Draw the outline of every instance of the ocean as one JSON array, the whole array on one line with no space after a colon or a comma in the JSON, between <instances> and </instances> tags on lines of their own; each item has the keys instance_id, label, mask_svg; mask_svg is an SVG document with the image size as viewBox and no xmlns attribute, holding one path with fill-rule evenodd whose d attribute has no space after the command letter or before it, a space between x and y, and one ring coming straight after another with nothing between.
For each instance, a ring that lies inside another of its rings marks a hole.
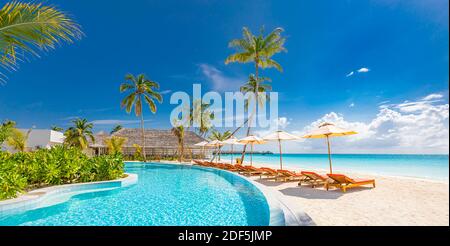
<instances>
[{"instance_id":1,"label":"ocean","mask_svg":"<svg viewBox=\"0 0 450 246\"><path fill-rule=\"evenodd\" d=\"M333 173L340 173L350 172L359 173L364 173L378 175L398 176L419 178L436 180L449 182L449 155L415 155L393 154L332 154ZM303 170L315 170L327 172L329 169L328 154L283 154L283 168L294 167L300 168ZM256 163L263 163L279 165L279 154L253 154L253 161ZM229 155L222 155L223 159L228 160L232 157ZM245 162L249 163L250 157L248 154L245 158ZM235 158L241 155L234 155Z\"/></svg>"}]
</instances>

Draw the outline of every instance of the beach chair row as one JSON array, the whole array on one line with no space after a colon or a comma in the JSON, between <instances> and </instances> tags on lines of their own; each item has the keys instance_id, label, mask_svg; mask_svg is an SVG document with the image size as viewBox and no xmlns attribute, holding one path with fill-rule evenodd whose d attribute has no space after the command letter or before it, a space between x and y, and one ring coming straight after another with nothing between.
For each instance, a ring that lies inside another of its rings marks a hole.
<instances>
[{"instance_id":1,"label":"beach chair row","mask_svg":"<svg viewBox=\"0 0 450 246\"><path fill-rule=\"evenodd\" d=\"M271 180L282 182L298 181L299 186L306 184L312 186L312 188L319 186L323 186L327 190L333 187L341 189L344 192L350 188L368 185L375 187L375 179L354 179L342 174L328 174L324 176L317 173L309 171L295 172L287 170L277 170L266 167L261 167L259 168L251 166L246 166L239 164L234 165L226 163L215 163L207 161L194 160L194 164L201 166L216 168L236 172L245 176L257 176Z\"/></svg>"}]
</instances>

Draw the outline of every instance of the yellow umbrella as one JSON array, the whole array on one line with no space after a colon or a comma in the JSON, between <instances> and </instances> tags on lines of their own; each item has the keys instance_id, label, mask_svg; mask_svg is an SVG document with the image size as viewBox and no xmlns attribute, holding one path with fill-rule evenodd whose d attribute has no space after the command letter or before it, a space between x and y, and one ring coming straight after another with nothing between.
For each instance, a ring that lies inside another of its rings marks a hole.
<instances>
[{"instance_id":1,"label":"yellow umbrella","mask_svg":"<svg viewBox=\"0 0 450 246\"><path fill-rule=\"evenodd\" d=\"M253 148L254 144L265 144L266 142L265 140L261 138L256 136L251 135L239 140L238 142L244 144L250 144L251 146L251 167L252 165Z\"/></svg>"},{"instance_id":2,"label":"yellow umbrella","mask_svg":"<svg viewBox=\"0 0 450 246\"><path fill-rule=\"evenodd\" d=\"M329 138L332 137L344 136L357 134L357 132L340 128L331 123L323 123L315 130L303 136L303 138L327 138L328 152L329 161L330 169L330 173L332 173L332 168L331 153L330 142Z\"/></svg>"},{"instance_id":3,"label":"yellow umbrella","mask_svg":"<svg viewBox=\"0 0 450 246\"><path fill-rule=\"evenodd\" d=\"M233 164L233 149L234 145L244 145L241 143L239 143L237 138L233 136L231 136L231 137L224 141L221 142L225 144L230 144L231 146L231 164Z\"/></svg>"},{"instance_id":4,"label":"yellow umbrella","mask_svg":"<svg viewBox=\"0 0 450 246\"><path fill-rule=\"evenodd\" d=\"M282 170L283 167L282 162L282 156L281 141L284 140L299 140L300 138L284 131L279 130L275 132L264 137L265 140L273 140L278 141L279 146L280 160L280 169Z\"/></svg>"}]
</instances>

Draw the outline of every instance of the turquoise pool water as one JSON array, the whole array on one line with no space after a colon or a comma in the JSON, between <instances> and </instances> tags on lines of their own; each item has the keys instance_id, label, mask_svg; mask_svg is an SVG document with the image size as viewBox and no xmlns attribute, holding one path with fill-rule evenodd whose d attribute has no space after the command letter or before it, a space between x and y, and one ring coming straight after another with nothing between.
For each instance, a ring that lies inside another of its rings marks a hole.
<instances>
[{"instance_id":1,"label":"turquoise pool water","mask_svg":"<svg viewBox=\"0 0 450 246\"><path fill-rule=\"evenodd\" d=\"M351 172L395 176L412 177L445 181L449 181L449 155L417 155L395 154L332 154L333 172ZM328 154L283 154L283 162L285 167L295 167L303 169L321 170L328 171ZM267 155L256 154L252 157L254 162L279 165L279 154ZM230 156L226 155L222 158L225 160L230 160ZM250 158L247 155L245 161L248 162Z\"/></svg>"},{"instance_id":2,"label":"turquoise pool water","mask_svg":"<svg viewBox=\"0 0 450 246\"><path fill-rule=\"evenodd\" d=\"M81 194L72 197L68 201L51 206L13 214L5 214L0 217L0 225L66 225L70 226L77 225L120 225L127 226L150 225L160 226L187 225L268 225L270 216L268 204L264 196L256 187L246 180L233 174L215 169L165 164L136 164L126 163L126 172L138 174L139 180L137 184L129 187L112 190Z\"/></svg>"}]
</instances>

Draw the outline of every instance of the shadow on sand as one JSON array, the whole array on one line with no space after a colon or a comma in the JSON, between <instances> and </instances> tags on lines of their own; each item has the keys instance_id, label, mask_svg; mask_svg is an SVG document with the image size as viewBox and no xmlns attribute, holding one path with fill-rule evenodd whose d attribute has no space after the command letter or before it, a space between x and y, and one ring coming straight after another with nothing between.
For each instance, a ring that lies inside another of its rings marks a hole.
<instances>
[{"instance_id":1,"label":"shadow on sand","mask_svg":"<svg viewBox=\"0 0 450 246\"><path fill-rule=\"evenodd\" d=\"M359 192L372 189L371 187L357 187L350 189L348 189L345 193L343 192L339 189L332 189L328 190L328 191L322 188L313 188L309 186L302 186L300 187L291 187L280 190L281 193L287 196L302 197L300 198L311 199L336 199L347 194L349 194L355 192Z\"/></svg>"}]
</instances>

